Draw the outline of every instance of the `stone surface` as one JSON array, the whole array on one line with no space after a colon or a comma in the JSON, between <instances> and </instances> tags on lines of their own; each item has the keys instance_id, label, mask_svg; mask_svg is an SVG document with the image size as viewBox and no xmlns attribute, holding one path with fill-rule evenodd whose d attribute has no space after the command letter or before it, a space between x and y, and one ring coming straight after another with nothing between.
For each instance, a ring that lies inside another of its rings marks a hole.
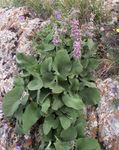
<instances>
[{"instance_id":1,"label":"stone surface","mask_svg":"<svg viewBox=\"0 0 119 150\"><path fill-rule=\"evenodd\" d=\"M36 17L35 13L30 9L26 7L21 7L19 8L3 8L5 9L0 8L0 150L13 150L19 148L19 145L25 149L25 150L28 149L29 150L29 146L32 142L30 134L28 135L23 136L19 136L15 134L14 124L11 125L10 123L5 120L3 115L2 108L2 96L12 88L13 82L13 77L19 73L19 70L17 70L16 63L16 53L19 52L23 52L27 54L34 54L35 52L33 48L32 47L32 39L36 33L40 29L40 25L42 21L41 19Z\"/></svg>"},{"instance_id":2,"label":"stone surface","mask_svg":"<svg viewBox=\"0 0 119 150\"><path fill-rule=\"evenodd\" d=\"M97 87L99 88L101 96L101 99L99 105L96 110L90 108L90 111L88 111L88 129L87 134L91 137L95 138L97 137L101 144L102 142L104 149L109 150L119 150L119 81L113 80L109 78L103 81L101 80L97 80Z\"/></svg>"},{"instance_id":3,"label":"stone surface","mask_svg":"<svg viewBox=\"0 0 119 150\"><path fill-rule=\"evenodd\" d=\"M100 89L101 93L101 100L99 105L97 109L98 119L99 131L99 140L104 143L104 146L109 150L119 150L119 82L115 80L113 80L109 78L102 82L103 81L97 81L98 83L98 88Z\"/></svg>"},{"instance_id":4,"label":"stone surface","mask_svg":"<svg viewBox=\"0 0 119 150\"><path fill-rule=\"evenodd\" d=\"M16 52L24 52L28 54L33 54L34 52L33 48L32 47L32 39L36 32L37 31L38 31L40 27L41 21L39 18L36 18L35 14L33 11L26 7L22 7L18 8L10 8L0 9L0 96L1 96L12 88L13 78L18 72L18 71L16 68Z\"/></svg>"}]
</instances>

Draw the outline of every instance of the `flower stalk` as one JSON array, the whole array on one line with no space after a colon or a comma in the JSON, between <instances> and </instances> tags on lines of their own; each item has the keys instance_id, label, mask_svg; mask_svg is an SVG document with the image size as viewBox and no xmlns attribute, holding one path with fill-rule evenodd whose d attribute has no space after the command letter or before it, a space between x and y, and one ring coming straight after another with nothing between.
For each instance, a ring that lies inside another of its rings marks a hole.
<instances>
[{"instance_id":1,"label":"flower stalk","mask_svg":"<svg viewBox=\"0 0 119 150\"><path fill-rule=\"evenodd\" d=\"M81 39L79 25L79 21L74 19L71 23L71 36L73 40L73 56L75 59L79 59L81 56Z\"/></svg>"}]
</instances>

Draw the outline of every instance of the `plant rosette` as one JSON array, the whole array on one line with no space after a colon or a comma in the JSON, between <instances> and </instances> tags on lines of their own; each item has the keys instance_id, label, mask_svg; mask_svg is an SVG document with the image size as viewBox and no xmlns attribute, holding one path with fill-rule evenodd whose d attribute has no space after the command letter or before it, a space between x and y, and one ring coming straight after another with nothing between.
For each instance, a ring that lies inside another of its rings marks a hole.
<instances>
[{"instance_id":1,"label":"plant rosette","mask_svg":"<svg viewBox=\"0 0 119 150\"><path fill-rule=\"evenodd\" d=\"M39 149L42 150L74 150L93 150L91 149L99 150L101 149L99 144L95 139L87 138L85 135L86 119L85 110L87 105L94 105L98 104L100 97L99 92L96 87L94 79L92 75L93 70L97 67L98 63L96 59L96 46L92 39L85 38L80 36L79 22L77 20L73 20L71 24L65 24L65 33L62 29L62 25L58 21L57 28L52 24L47 25L38 33L33 42L35 47L37 50L37 57L29 56L22 53L17 53L17 63L22 72L15 80L13 89L5 95L3 104L3 108L5 116L9 118L15 118L16 122L16 131L19 133L27 133L31 129L34 124L39 124L40 132L42 131L41 143Z\"/></svg>"}]
</instances>

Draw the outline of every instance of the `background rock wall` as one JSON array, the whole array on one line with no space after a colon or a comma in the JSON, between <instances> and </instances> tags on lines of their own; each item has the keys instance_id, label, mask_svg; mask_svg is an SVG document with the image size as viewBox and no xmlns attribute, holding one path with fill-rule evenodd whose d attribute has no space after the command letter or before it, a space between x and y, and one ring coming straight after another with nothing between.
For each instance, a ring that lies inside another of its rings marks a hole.
<instances>
[{"instance_id":1,"label":"background rock wall","mask_svg":"<svg viewBox=\"0 0 119 150\"><path fill-rule=\"evenodd\" d=\"M13 76L17 74L18 72L18 70L16 68L16 52L24 52L28 54L33 54L34 52L33 48L32 47L32 39L36 32L37 31L38 31L40 27L41 21L38 17L37 19L36 16L34 12L28 8L26 7L21 7L19 8L10 8L0 9L0 96L4 95L4 93L10 90L12 86L13 80Z\"/></svg>"}]
</instances>

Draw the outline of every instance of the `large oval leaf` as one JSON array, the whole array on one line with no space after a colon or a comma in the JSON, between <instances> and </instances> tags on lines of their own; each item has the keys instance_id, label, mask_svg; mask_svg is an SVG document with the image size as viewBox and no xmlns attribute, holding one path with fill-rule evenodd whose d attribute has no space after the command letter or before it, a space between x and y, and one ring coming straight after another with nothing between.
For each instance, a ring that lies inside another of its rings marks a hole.
<instances>
[{"instance_id":1,"label":"large oval leaf","mask_svg":"<svg viewBox=\"0 0 119 150\"><path fill-rule=\"evenodd\" d=\"M40 110L44 113L48 112L47 111L50 106L50 99L48 97L42 104L42 109Z\"/></svg>"},{"instance_id":2,"label":"large oval leaf","mask_svg":"<svg viewBox=\"0 0 119 150\"><path fill-rule=\"evenodd\" d=\"M57 83L51 83L53 84L49 84L49 87L52 91L52 93L57 94L59 94L63 92L64 90L64 88L59 85L55 84Z\"/></svg>"},{"instance_id":3,"label":"large oval leaf","mask_svg":"<svg viewBox=\"0 0 119 150\"><path fill-rule=\"evenodd\" d=\"M23 132L26 133L36 122L39 118L40 116L39 109L36 104L32 103L30 103L26 108L25 112L24 112L22 120L23 120Z\"/></svg>"},{"instance_id":4,"label":"large oval leaf","mask_svg":"<svg viewBox=\"0 0 119 150\"><path fill-rule=\"evenodd\" d=\"M70 141L76 139L77 135L77 131L75 127L70 127L67 129L62 131L61 133L61 137L63 141Z\"/></svg>"},{"instance_id":5,"label":"large oval leaf","mask_svg":"<svg viewBox=\"0 0 119 150\"><path fill-rule=\"evenodd\" d=\"M29 81L28 88L29 90L33 91L34 90L38 90L42 88L43 87L43 83L41 79L42 78L37 78L39 79L35 79L30 82Z\"/></svg>"},{"instance_id":6,"label":"large oval leaf","mask_svg":"<svg viewBox=\"0 0 119 150\"><path fill-rule=\"evenodd\" d=\"M62 77L66 78L66 77L69 73L71 70L71 65L70 58L66 50L59 50L56 54L54 61L54 70L55 70L58 75L59 73Z\"/></svg>"},{"instance_id":7,"label":"large oval leaf","mask_svg":"<svg viewBox=\"0 0 119 150\"><path fill-rule=\"evenodd\" d=\"M45 50L46 52L54 50L55 46L53 44L49 44L45 43L43 44L44 48L44 52Z\"/></svg>"},{"instance_id":8,"label":"large oval leaf","mask_svg":"<svg viewBox=\"0 0 119 150\"><path fill-rule=\"evenodd\" d=\"M22 96L24 88L22 87L24 86L20 86L16 87L5 95L3 102L3 111L6 117L9 117L13 115L14 113L18 108L20 104L20 100Z\"/></svg>"},{"instance_id":9,"label":"large oval leaf","mask_svg":"<svg viewBox=\"0 0 119 150\"><path fill-rule=\"evenodd\" d=\"M71 119L66 116L62 115L64 116L61 116L59 117L61 125L62 125L63 129L65 129L69 128L72 122Z\"/></svg>"},{"instance_id":10,"label":"large oval leaf","mask_svg":"<svg viewBox=\"0 0 119 150\"><path fill-rule=\"evenodd\" d=\"M48 116L45 120L43 124L43 131L46 136L50 131L52 128L55 129L56 129L59 123L59 120L54 118L54 117L55 116L52 115Z\"/></svg>"},{"instance_id":11,"label":"large oval leaf","mask_svg":"<svg viewBox=\"0 0 119 150\"><path fill-rule=\"evenodd\" d=\"M24 91L23 96L20 100L20 101L22 105L26 105L27 102L29 97L29 93L25 92Z\"/></svg>"},{"instance_id":12,"label":"large oval leaf","mask_svg":"<svg viewBox=\"0 0 119 150\"><path fill-rule=\"evenodd\" d=\"M31 74L36 77L39 77L39 65L36 59L33 57L29 55L26 55L22 53L18 53L17 56L17 58L16 59L19 66L24 69L30 74Z\"/></svg>"},{"instance_id":13,"label":"large oval leaf","mask_svg":"<svg viewBox=\"0 0 119 150\"><path fill-rule=\"evenodd\" d=\"M65 94L62 99L65 105L71 108L73 108L80 111L82 108L83 110L84 105L81 98L77 95L71 95Z\"/></svg>"},{"instance_id":14,"label":"large oval leaf","mask_svg":"<svg viewBox=\"0 0 119 150\"><path fill-rule=\"evenodd\" d=\"M63 106L63 104L59 97L57 96L53 96L53 98L52 109L56 111Z\"/></svg>"},{"instance_id":15,"label":"large oval leaf","mask_svg":"<svg viewBox=\"0 0 119 150\"><path fill-rule=\"evenodd\" d=\"M71 73L75 75L79 75L83 70L83 67L80 61L81 60L75 60L72 65L72 72Z\"/></svg>"},{"instance_id":16,"label":"large oval leaf","mask_svg":"<svg viewBox=\"0 0 119 150\"><path fill-rule=\"evenodd\" d=\"M51 71L52 65L52 58L50 57L46 59L42 62L41 66L40 71L42 75Z\"/></svg>"},{"instance_id":17,"label":"large oval leaf","mask_svg":"<svg viewBox=\"0 0 119 150\"><path fill-rule=\"evenodd\" d=\"M37 64L37 60L33 57L29 55L28 56L23 53L17 53L17 57L16 58L17 62L20 66L24 68L36 65Z\"/></svg>"},{"instance_id":18,"label":"large oval leaf","mask_svg":"<svg viewBox=\"0 0 119 150\"><path fill-rule=\"evenodd\" d=\"M55 145L55 149L58 150L70 150L70 146L67 144L69 143L61 142L58 138L56 142L54 145Z\"/></svg>"},{"instance_id":19,"label":"large oval leaf","mask_svg":"<svg viewBox=\"0 0 119 150\"><path fill-rule=\"evenodd\" d=\"M88 39L87 43L89 50L93 50L93 49L95 45L95 44L92 39Z\"/></svg>"},{"instance_id":20,"label":"large oval leaf","mask_svg":"<svg viewBox=\"0 0 119 150\"><path fill-rule=\"evenodd\" d=\"M96 88L96 84L93 82L88 81L84 79L81 79L81 80L85 86L92 88Z\"/></svg>"},{"instance_id":21,"label":"large oval leaf","mask_svg":"<svg viewBox=\"0 0 119 150\"><path fill-rule=\"evenodd\" d=\"M98 104L98 103L100 99L100 95L98 89L94 88L90 88L86 87L81 91L80 92L80 93L82 97L85 104L92 104L90 105L94 104L92 105Z\"/></svg>"},{"instance_id":22,"label":"large oval leaf","mask_svg":"<svg viewBox=\"0 0 119 150\"><path fill-rule=\"evenodd\" d=\"M97 140L96 139L86 138L81 138L77 140L77 150L101 150L100 146Z\"/></svg>"}]
</instances>

